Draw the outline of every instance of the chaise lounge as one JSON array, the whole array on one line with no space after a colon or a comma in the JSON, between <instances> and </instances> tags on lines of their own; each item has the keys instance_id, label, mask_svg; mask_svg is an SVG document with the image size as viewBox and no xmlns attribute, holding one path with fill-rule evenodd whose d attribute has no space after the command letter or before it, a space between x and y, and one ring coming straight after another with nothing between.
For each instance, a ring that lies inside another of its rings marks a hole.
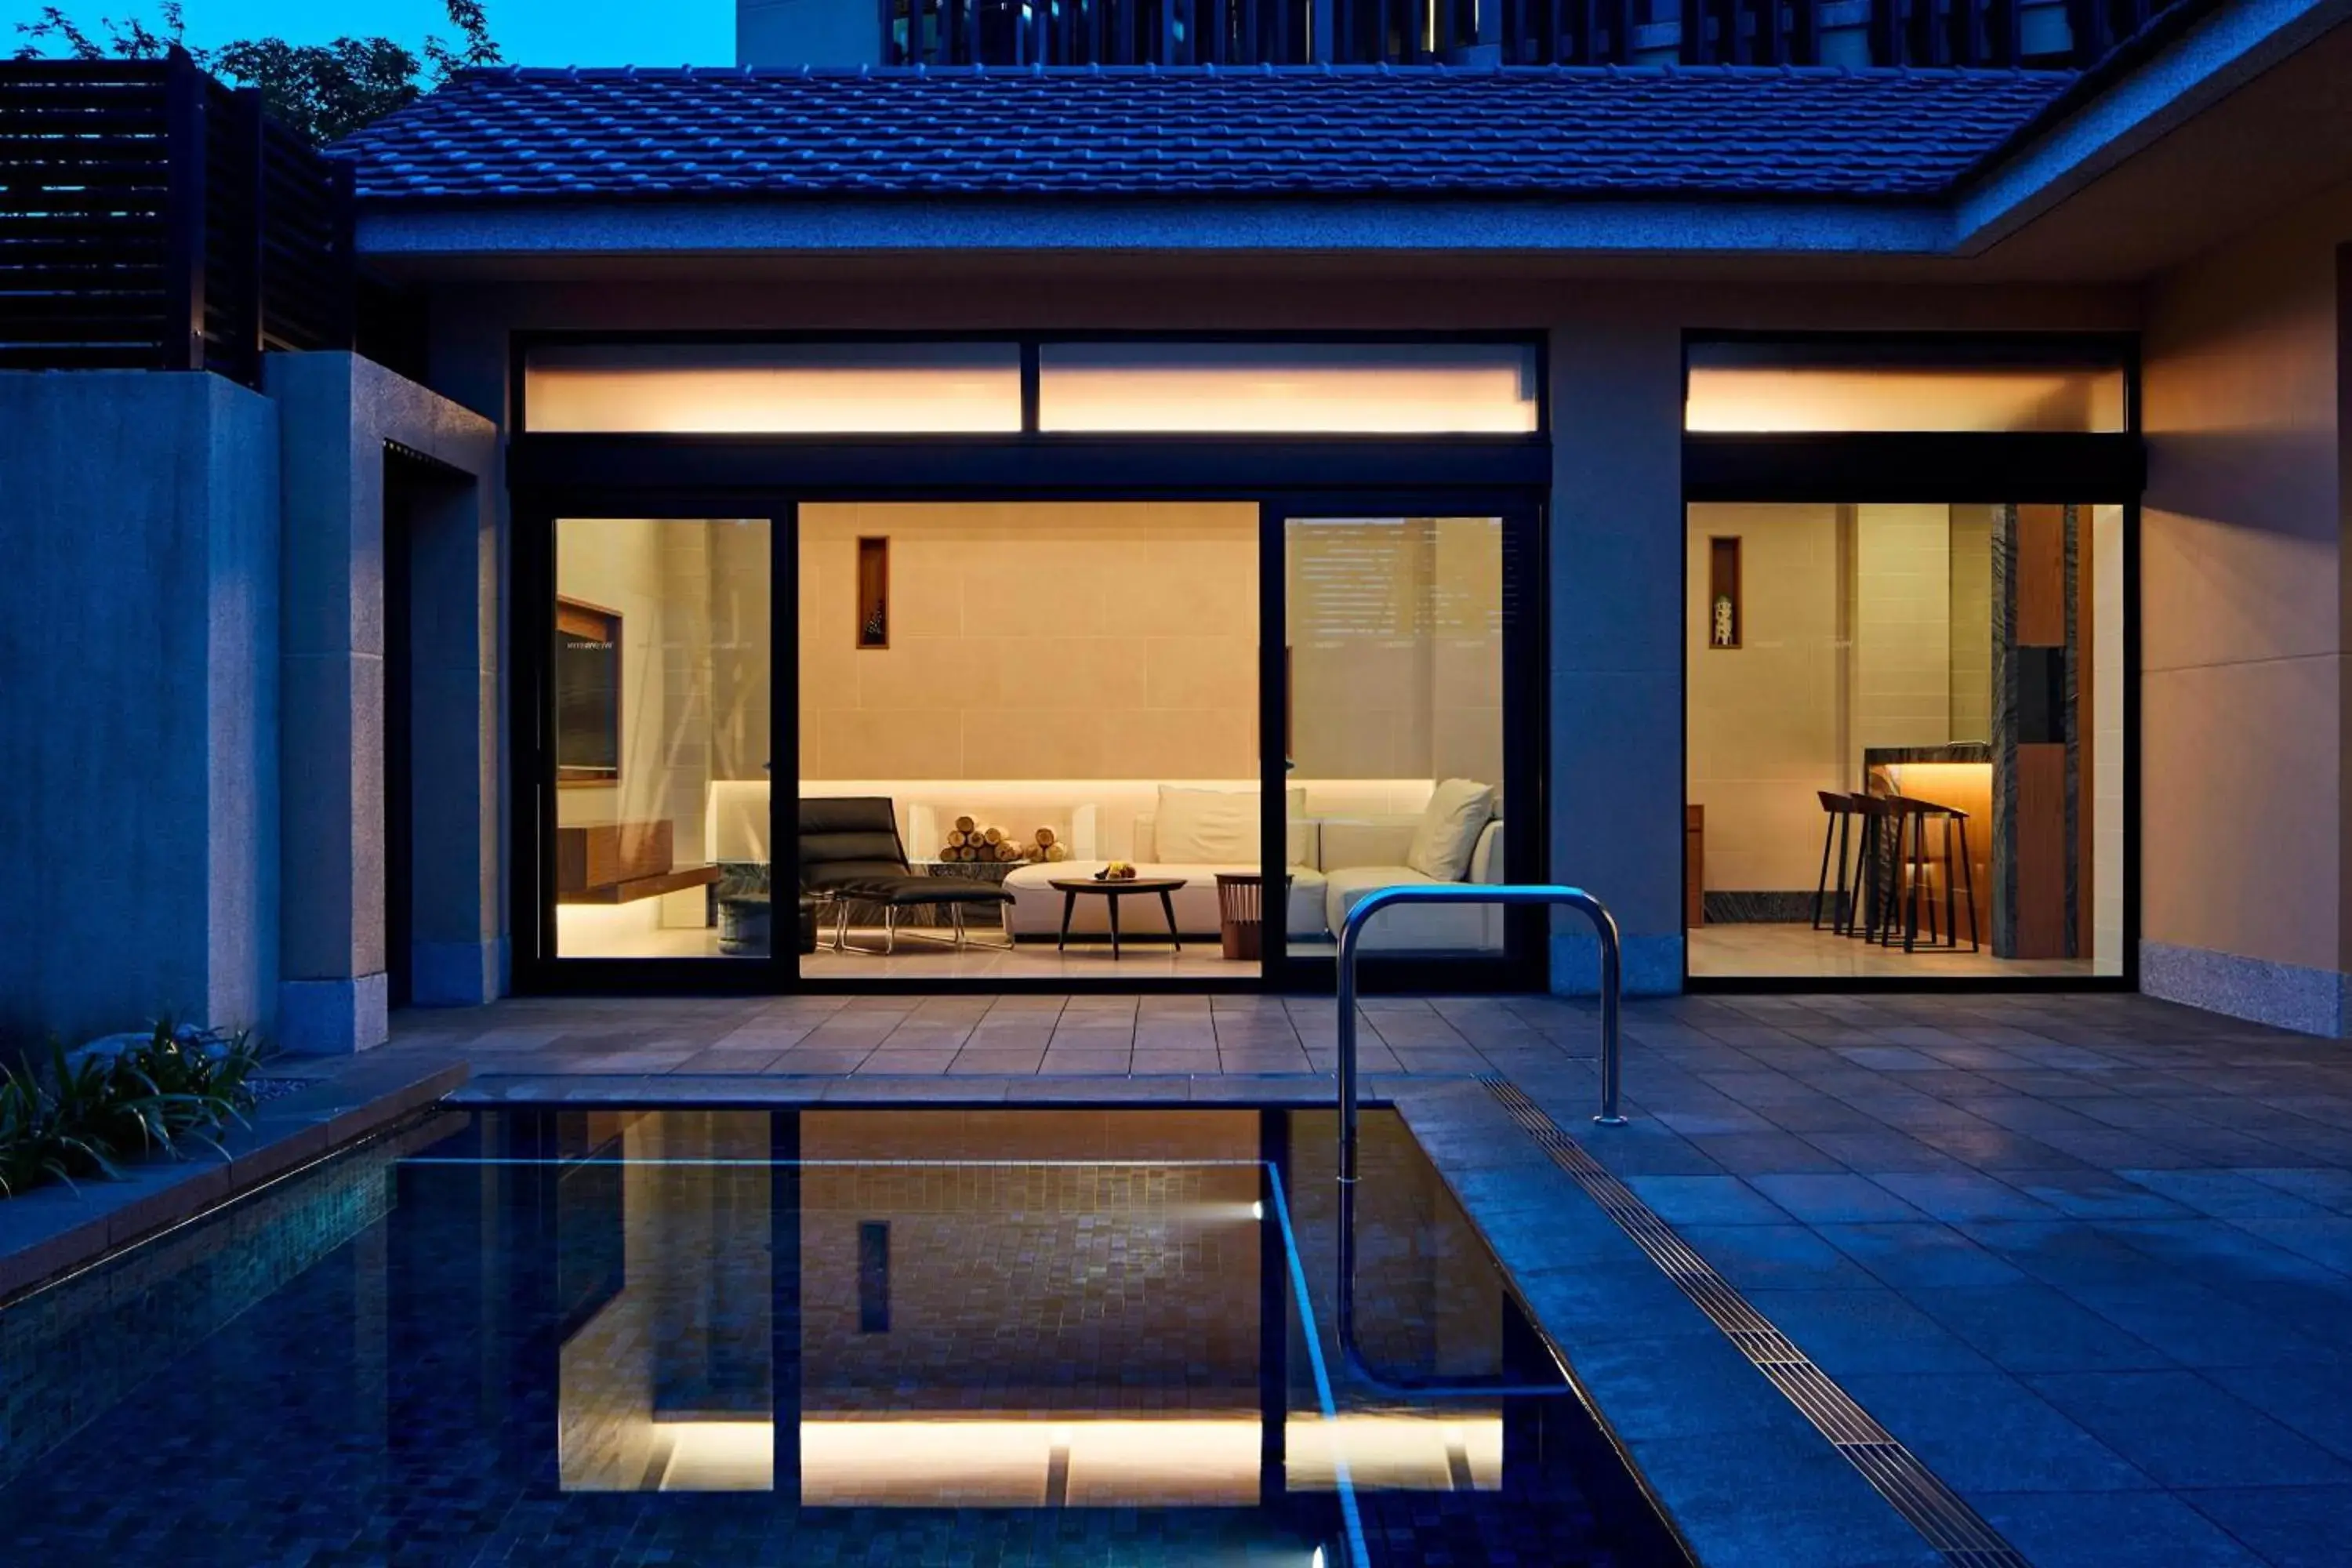
<instances>
[{"instance_id":1,"label":"chaise lounge","mask_svg":"<svg viewBox=\"0 0 2352 1568\"><path fill-rule=\"evenodd\" d=\"M831 901L835 925L831 945L836 951L882 954L895 953L900 911L912 908L944 907L949 912L952 935L947 942L960 948L969 944L965 911L974 905L999 906L1011 902L1005 889L987 884L917 875L910 869L898 832L893 802L886 796L809 797L799 802L800 878L803 890ZM886 939L881 948L858 947L847 940L853 905L880 906Z\"/></svg>"}]
</instances>

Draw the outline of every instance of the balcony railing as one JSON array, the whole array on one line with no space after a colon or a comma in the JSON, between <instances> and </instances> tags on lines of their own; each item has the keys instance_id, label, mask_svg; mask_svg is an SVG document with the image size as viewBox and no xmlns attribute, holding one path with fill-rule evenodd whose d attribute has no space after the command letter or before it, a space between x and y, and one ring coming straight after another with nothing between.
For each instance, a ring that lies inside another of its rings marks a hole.
<instances>
[{"instance_id":1,"label":"balcony railing","mask_svg":"<svg viewBox=\"0 0 2352 1568\"><path fill-rule=\"evenodd\" d=\"M1526 65L1740 64L2088 68L2169 11L2186 11L2200 0L885 0L885 60L891 65L1139 66L1480 63Z\"/></svg>"},{"instance_id":2,"label":"balcony railing","mask_svg":"<svg viewBox=\"0 0 2352 1568\"><path fill-rule=\"evenodd\" d=\"M226 89L179 53L153 61L0 61L0 368L214 370L256 385L265 350L351 347L355 294L351 174L262 112L258 92Z\"/></svg>"}]
</instances>

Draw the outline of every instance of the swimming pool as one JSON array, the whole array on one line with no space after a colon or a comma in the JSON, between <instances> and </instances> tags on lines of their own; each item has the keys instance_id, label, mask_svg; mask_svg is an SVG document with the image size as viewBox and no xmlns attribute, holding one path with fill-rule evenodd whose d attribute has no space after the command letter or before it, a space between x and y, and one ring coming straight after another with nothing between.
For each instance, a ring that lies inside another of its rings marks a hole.
<instances>
[{"instance_id":1,"label":"swimming pool","mask_svg":"<svg viewBox=\"0 0 2352 1568\"><path fill-rule=\"evenodd\" d=\"M1333 1324L1333 1115L1290 1110L712 1110L445 1111L0 1310L0 1536L23 1561L345 1564L377 1563L1131 1564L1643 1563L1684 1560L1636 1484L1574 1395L1423 1397L1390 1386L1419 1378L1559 1384L1559 1369L1450 1194L1396 1117L1367 1114L1358 1219L1360 1361L1342 1355Z\"/></svg>"}]
</instances>

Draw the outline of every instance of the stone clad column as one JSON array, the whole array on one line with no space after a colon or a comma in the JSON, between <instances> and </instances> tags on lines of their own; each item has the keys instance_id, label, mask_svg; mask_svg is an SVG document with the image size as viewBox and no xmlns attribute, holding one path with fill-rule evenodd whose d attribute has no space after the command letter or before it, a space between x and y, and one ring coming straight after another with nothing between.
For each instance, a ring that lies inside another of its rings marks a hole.
<instances>
[{"instance_id":1,"label":"stone clad column","mask_svg":"<svg viewBox=\"0 0 2352 1568\"><path fill-rule=\"evenodd\" d=\"M1550 343L1554 473L1550 519L1550 856L1553 879L1591 891L1612 910L1623 935L1626 989L1638 994L1675 992L1682 986L1681 880L1684 783L1682 645L1684 523L1681 493L1682 347L1676 325L1621 315L1573 321L1554 330ZM1582 919L1566 911L1554 917L1550 975L1556 992L1588 993L1598 986L1597 946Z\"/></svg>"},{"instance_id":2,"label":"stone clad column","mask_svg":"<svg viewBox=\"0 0 2352 1568\"><path fill-rule=\"evenodd\" d=\"M280 406L283 507L281 673L282 904L278 1035L289 1048L310 1051L362 1050L387 1038L384 830L384 473L388 442L406 449L449 479L413 510L416 651L412 750L415 763L417 1001L485 1001L498 993L501 966L496 924L495 573L482 479L495 460L495 428L485 419L348 353L268 356L266 387Z\"/></svg>"}]
</instances>

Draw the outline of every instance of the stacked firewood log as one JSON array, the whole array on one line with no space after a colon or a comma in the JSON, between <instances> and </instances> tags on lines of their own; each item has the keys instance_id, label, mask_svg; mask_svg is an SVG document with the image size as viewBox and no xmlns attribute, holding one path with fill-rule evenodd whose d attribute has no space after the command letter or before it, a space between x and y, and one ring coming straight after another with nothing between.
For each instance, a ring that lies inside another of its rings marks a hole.
<instances>
[{"instance_id":1,"label":"stacked firewood log","mask_svg":"<svg viewBox=\"0 0 2352 1568\"><path fill-rule=\"evenodd\" d=\"M1024 839L999 826L981 825L973 816L958 816L937 858L948 862L1057 862L1068 858L1068 850L1052 827L1039 826Z\"/></svg>"}]
</instances>

